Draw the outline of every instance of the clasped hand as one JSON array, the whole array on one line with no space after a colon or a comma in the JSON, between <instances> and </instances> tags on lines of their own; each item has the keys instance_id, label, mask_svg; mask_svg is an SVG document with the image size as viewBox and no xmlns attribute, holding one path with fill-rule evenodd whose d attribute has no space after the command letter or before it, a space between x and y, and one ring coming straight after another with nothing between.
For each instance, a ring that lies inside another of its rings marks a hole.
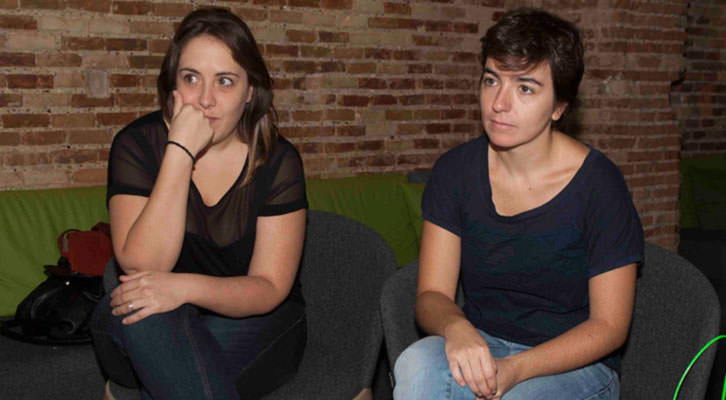
<instances>
[{"instance_id":1,"label":"clasped hand","mask_svg":"<svg viewBox=\"0 0 726 400\"><path fill-rule=\"evenodd\" d=\"M460 386L467 386L480 399L497 400L518 382L514 364L507 358L496 358L492 357L488 346L485 340L471 325L465 326L453 327L447 332L445 340L445 350L452 376Z\"/></svg>"},{"instance_id":2,"label":"clasped hand","mask_svg":"<svg viewBox=\"0 0 726 400\"><path fill-rule=\"evenodd\" d=\"M169 126L169 139L181 144L197 157L201 153L212 143L214 133L209 120L204 116L204 111L199 109L190 103L185 104L182 95L176 90L172 92L174 100L173 114Z\"/></svg>"},{"instance_id":3,"label":"clasped hand","mask_svg":"<svg viewBox=\"0 0 726 400\"><path fill-rule=\"evenodd\" d=\"M129 275L122 275L118 278L122 283L110 293L111 300L112 314L116 316L128 315L122 320L123 324L133 324L151 315L174 310L183 304L181 284L182 275L170 272L152 271L143 271Z\"/></svg>"}]
</instances>

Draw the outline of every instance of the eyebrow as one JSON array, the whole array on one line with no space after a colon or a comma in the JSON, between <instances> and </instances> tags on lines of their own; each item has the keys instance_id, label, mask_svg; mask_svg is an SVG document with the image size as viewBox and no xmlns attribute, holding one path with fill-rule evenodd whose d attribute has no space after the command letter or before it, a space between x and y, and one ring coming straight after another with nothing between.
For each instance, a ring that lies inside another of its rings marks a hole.
<instances>
[{"instance_id":1,"label":"eyebrow","mask_svg":"<svg viewBox=\"0 0 726 400\"><path fill-rule=\"evenodd\" d=\"M525 76L517 76L517 80L520 82L529 82L533 83L542 87L544 86L542 83L535 79L531 77ZM488 68L485 68L485 73L488 73L495 76L498 80L501 77L494 71Z\"/></svg>"},{"instance_id":2,"label":"eyebrow","mask_svg":"<svg viewBox=\"0 0 726 400\"><path fill-rule=\"evenodd\" d=\"M220 76L231 75L239 78L239 74L231 72L219 72L214 75L216 76ZM180 68L178 72L187 71L197 74L200 74L200 72L192 68Z\"/></svg>"}]
</instances>

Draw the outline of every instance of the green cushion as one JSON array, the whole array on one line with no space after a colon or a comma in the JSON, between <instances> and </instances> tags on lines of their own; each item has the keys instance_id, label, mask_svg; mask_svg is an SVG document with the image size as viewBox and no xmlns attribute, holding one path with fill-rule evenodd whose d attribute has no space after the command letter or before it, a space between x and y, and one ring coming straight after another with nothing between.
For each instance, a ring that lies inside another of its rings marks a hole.
<instances>
[{"instance_id":1,"label":"green cushion","mask_svg":"<svg viewBox=\"0 0 726 400\"><path fill-rule=\"evenodd\" d=\"M416 234L417 242L420 248L422 227L422 216L421 203L423 192L425 187L425 183L404 183L400 185L400 187L403 193L408 209L410 220Z\"/></svg>"},{"instance_id":2,"label":"green cushion","mask_svg":"<svg viewBox=\"0 0 726 400\"><path fill-rule=\"evenodd\" d=\"M698 228L705 229L718 229L712 227L721 224L720 219L713 221L708 221L710 214L717 205L712 196L719 192L719 187L726 178L726 157L712 157L699 159L685 159L681 161L681 168L682 180L679 199L680 207L680 229ZM702 221L713 228L707 228L701 225ZM699 208L705 205L706 210L700 212Z\"/></svg>"},{"instance_id":3,"label":"green cushion","mask_svg":"<svg viewBox=\"0 0 726 400\"><path fill-rule=\"evenodd\" d=\"M330 179L312 179L306 180L308 202L311 209L327 211L343 215L371 227L386 240L393 250L399 266L404 265L418 257L418 243L415 231L411 224L409 216L409 210L399 185L405 182L405 176L400 174L383 174L377 175Z\"/></svg>"},{"instance_id":4,"label":"green cushion","mask_svg":"<svg viewBox=\"0 0 726 400\"><path fill-rule=\"evenodd\" d=\"M106 187L90 187L86 188L55 189L24 191L0 191L0 269L0 316L13 315L19 302L44 279L43 265L56 263L60 255L56 243L57 236L68 228L89 229L98 221L108 221L108 215L105 204Z\"/></svg>"}]
</instances>

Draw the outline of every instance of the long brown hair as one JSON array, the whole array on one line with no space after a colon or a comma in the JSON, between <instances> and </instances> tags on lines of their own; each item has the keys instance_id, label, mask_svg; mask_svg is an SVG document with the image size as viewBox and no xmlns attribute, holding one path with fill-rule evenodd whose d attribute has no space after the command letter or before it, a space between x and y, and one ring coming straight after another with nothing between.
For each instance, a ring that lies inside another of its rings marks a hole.
<instances>
[{"instance_id":1,"label":"long brown hair","mask_svg":"<svg viewBox=\"0 0 726 400\"><path fill-rule=\"evenodd\" d=\"M246 103L236 131L243 142L248 145L248 168L241 184L245 185L253 180L256 169L267 160L277 139L276 116L273 104L272 81L256 42L248 26L237 16L224 8L204 8L192 12L183 19L175 34L162 64L157 81L157 88L160 106L165 117L170 120L173 109L173 100L172 91L176 89L176 77L181 53L185 45L192 39L201 35L210 35L222 41L231 51L233 58L247 72L249 84L254 88L252 99Z\"/></svg>"}]
</instances>

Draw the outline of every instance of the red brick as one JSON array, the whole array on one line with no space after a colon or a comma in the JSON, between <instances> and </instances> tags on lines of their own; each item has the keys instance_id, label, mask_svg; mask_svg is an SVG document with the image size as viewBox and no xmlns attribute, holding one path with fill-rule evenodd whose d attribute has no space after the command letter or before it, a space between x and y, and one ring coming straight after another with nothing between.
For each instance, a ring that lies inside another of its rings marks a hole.
<instances>
[{"instance_id":1,"label":"red brick","mask_svg":"<svg viewBox=\"0 0 726 400\"><path fill-rule=\"evenodd\" d=\"M445 133L451 132L451 128L449 124L427 124L425 127L426 133L432 134L436 134Z\"/></svg>"},{"instance_id":2,"label":"red brick","mask_svg":"<svg viewBox=\"0 0 726 400\"><path fill-rule=\"evenodd\" d=\"M101 98L91 98L85 95L79 94L74 94L71 99L71 105L74 107L110 107L114 105L113 97Z\"/></svg>"},{"instance_id":3,"label":"red brick","mask_svg":"<svg viewBox=\"0 0 726 400\"><path fill-rule=\"evenodd\" d=\"M151 5L151 15L157 15L161 17L183 17L191 12L194 8L193 4L183 3L165 3L163 4L155 3Z\"/></svg>"},{"instance_id":4,"label":"red brick","mask_svg":"<svg viewBox=\"0 0 726 400\"><path fill-rule=\"evenodd\" d=\"M109 77L109 81L112 87L134 87L139 85L140 79L137 75L125 74L113 74Z\"/></svg>"},{"instance_id":5,"label":"red brick","mask_svg":"<svg viewBox=\"0 0 726 400\"><path fill-rule=\"evenodd\" d=\"M418 124L400 124L396 126L397 130L397 134L408 135L419 134L424 132L424 125Z\"/></svg>"},{"instance_id":6,"label":"red brick","mask_svg":"<svg viewBox=\"0 0 726 400\"><path fill-rule=\"evenodd\" d=\"M96 12L105 13L109 12L111 7L111 0L65 0L67 7L73 9L78 9Z\"/></svg>"},{"instance_id":7,"label":"red brick","mask_svg":"<svg viewBox=\"0 0 726 400\"><path fill-rule=\"evenodd\" d=\"M370 101L370 97L366 96L348 95L344 95L340 97L338 103L339 105L351 107L364 107L368 105Z\"/></svg>"},{"instance_id":8,"label":"red brick","mask_svg":"<svg viewBox=\"0 0 726 400\"><path fill-rule=\"evenodd\" d=\"M146 2L126 1L123 2L113 1L112 6L112 11L114 14L131 15L142 15L151 13L152 5Z\"/></svg>"},{"instance_id":9,"label":"red brick","mask_svg":"<svg viewBox=\"0 0 726 400\"><path fill-rule=\"evenodd\" d=\"M415 138L414 143L415 148L420 149L434 149L439 148L440 141L437 139L416 139Z\"/></svg>"},{"instance_id":10,"label":"red brick","mask_svg":"<svg viewBox=\"0 0 726 400\"><path fill-rule=\"evenodd\" d=\"M112 51L143 51L147 49L147 44L146 40L142 39L132 39L110 38L105 40L105 49Z\"/></svg>"},{"instance_id":11,"label":"red brick","mask_svg":"<svg viewBox=\"0 0 726 400\"><path fill-rule=\"evenodd\" d=\"M356 149L362 151L373 151L382 150L384 146L384 142L381 140L370 140L366 141L360 141L355 144Z\"/></svg>"},{"instance_id":12,"label":"red brick","mask_svg":"<svg viewBox=\"0 0 726 400\"><path fill-rule=\"evenodd\" d=\"M296 7L304 7L319 8L320 6L320 0L289 0L289 6Z\"/></svg>"},{"instance_id":13,"label":"red brick","mask_svg":"<svg viewBox=\"0 0 726 400\"><path fill-rule=\"evenodd\" d=\"M140 56L129 56L129 65L131 68L146 69L159 69L163 61L163 56L138 55Z\"/></svg>"},{"instance_id":14,"label":"red brick","mask_svg":"<svg viewBox=\"0 0 726 400\"><path fill-rule=\"evenodd\" d=\"M365 51L365 58L384 59L390 59L391 57L391 51L386 49L372 48L366 48Z\"/></svg>"},{"instance_id":15,"label":"red brick","mask_svg":"<svg viewBox=\"0 0 726 400\"><path fill-rule=\"evenodd\" d=\"M366 133L366 126L339 126L335 128L335 132L336 136L364 136Z\"/></svg>"},{"instance_id":16,"label":"red brick","mask_svg":"<svg viewBox=\"0 0 726 400\"><path fill-rule=\"evenodd\" d=\"M18 29L33 30L37 29L37 22L34 18L29 16L11 15L0 15L0 28L9 29Z\"/></svg>"},{"instance_id":17,"label":"red brick","mask_svg":"<svg viewBox=\"0 0 726 400\"><path fill-rule=\"evenodd\" d=\"M65 8L65 4L63 0L22 0L21 3L22 8L27 9L52 9L57 10Z\"/></svg>"},{"instance_id":18,"label":"red brick","mask_svg":"<svg viewBox=\"0 0 726 400\"><path fill-rule=\"evenodd\" d=\"M125 125L131 122L138 117L138 113L134 112L119 112L115 113L100 113L96 114L96 118L99 124L103 126L110 126Z\"/></svg>"},{"instance_id":19,"label":"red brick","mask_svg":"<svg viewBox=\"0 0 726 400\"><path fill-rule=\"evenodd\" d=\"M293 73L297 72L314 73L317 71L317 63L310 61L283 61L284 70L287 72Z\"/></svg>"},{"instance_id":20,"label":"red brick","mask_svg":"<svg viewBox=\"0 0 726 400\"><path fill-rule=\"evenodd\" d=\"M388 84L389 88L395 90L400 90L415 89L415 81L412 79L389 79Z\"/></svg>"},{"instance_id":21,"label":"red brick","mask_svg":"<svg viewBox=\"0 0 726 400\"><path fill-rule=\"evenodd\" d=\"M96 121L94 114L85 113L77 114L70 114L65 113L61 114L56 114L52 116L51 123L52 127L90 127L95 125Z\"/></svg>"},{"instance_id":22,"label":"red brick","mask_svg":"<svg viewBox=\"0 0 726 400\"><path fill-rule=\"evenodd\" d=\"M77 54L37 54L37 62L38 66L65 67L76 67L81 66L82 62L81 56Z\"/></svg>"},{"instance_id":23,"label":"red brick","mask_svg":"<svg viewBox=\"0 0 726 400\"><path fill-rule=\"evenodd\" d=\"M34 54L24 53L0 53L0 67L11 67L15 66L20 67L35 66L35 58Z\"/></svg>"},{"instance_id":24,"label":"red brick","mask_svg":"<svg viewBox=\"0 0 726 400\"><path fill-rule=\"evenodd\" d=\"M359 59L365 57L365 50L361 48L333 48L333 54L334 58L339 59Z\"/></svg>"},{"instance_id":25,"label":"red brick","mask_svg":"<svg viewBox=\"0 0 726 400\"><path fill-rule=\"evenodd\" d=\"M39 88L53 88L53 75L37 75L23 74L21 75L6 75L8 88L30 89Z\"/></svg>"},{"instance_id":26,"label":"red brick","mask_svg":"<svg viewBox=\"0 0 726 400\"><path fill-rule=\"evenodd\" d=\"M37 131L23 132L21 137L20 144L27 145L44 145L65 143L66 134L62 131L44 130L42 131Z\"/></svg>"},{"instance_id":27,"label":"red brick","mask_svg":"<svg viewBox=\"0 0 726 400\"><path fill-rule=\"evenodd\" d=\"M409 64L408 67L408 73L413 74L430 74L432 71L432 65L430 64Z\"/></svg>"},{"instance_id":28,"label":"red brick","mask_svg":"<svg viewBox=\"0 0 726 400\"><path fill-rule=\"evenodd\" d=\"M38 127L48 127L50 120L49 114L6 114L2 116L3 128L15 128Z\"/></svg>"},{"instance_id":29,"label":"red brick","mask_svg":"<svg viewBox=\"0 0 726 400\"><path fill-rule=\"evenodd\" d=\"M272 56L284 56L297 57L299 49L298 46L292 45L281 45L269 44L265 46L265 55Z\"/></svg>"},{"instance_id":30,"label":"red brick","mask_svg":"<svg viewBox=\"0 0 726 400\"><path fill-rule=\"evenodd\" d=\"M71 179L73 183L90 184L97 185L101 185L106 183L107 175L107 170L104 168L91 168L87 169L83 169L73 172Z\"/></svg>"},{"instance_id":31,"label":"red brick","mask_svg":"<svg viewBox=\"0 0 726 400\"><path fill-rule=\"evenodd\" d=\"M22 96L17 94L10 94L0 93L0 107L18 107L22 105Z\"/></svg>"},{"instance_id":32,"label":"red brick","mask_svg":"<svg viewBox=\"0 0 726 400\"><path fill-rule=\"evenodd\" d=\"M324 114L326 120L339 121L351 121L355 120L355 111L348 109L327 109Z\"/></svg>"},{"instance_id":33,"label":"red brick","mask_svg":"<svg viewBox=\"0 0 726 400\"><path fill-rule=\"evenodd\" d=\"M322 8L333 9L351 9L352 7L352 0L321 0L321 6Z\"/></svg>"},{"instance_id":34,"label":"red brick","mask_svg":"<svg viewBox=\"0 0 726 400\"><path fill-rule=\"evenodd\" d=\"M424 25L427 32L453 32L454 28L452 23L448 21L425 21Z\"/></svg>"},{"instance_id":35,"label":"red brick","mask_svg":"<svg viewBox=\"0 0 726 400\"><path fill-rule=\"evenodd\" d=\"M397 100L395 96L389 95L378 95L373 97L373 105L393 105L397 104Z\"/></svg>"},{"instance_id":36,"label":"red brick","mask_svg":"<svg viewBox=\"0 0 726 400\"><path fill-rule=\"evenodd\" d=\"M389 14L404 14L411 15L411 5L403 3L398 3L384 2L384 13Z\"/></svg>"},{"instance_id":37,"label":"red brick","mask_svg":"<svg viewBox=\"0 0 726 400\"><path fill-rule=\"evenodd\" d=\"M0 131L0 146L17 146L20 142L20 132L4 132Z\"/></svg>"},{"instance_id":38,"label":"red brick","mask_svg":"<svg viewBox=\"0 0 726 400\"><path fill-rule=\"evenodd\" d=\"M322 111L292 111L292 118L296 121L319 121L323 120L323 115Z\"/></svg>"},{"instance_id":39,"label":"red brick","mask_svg":"<svg viewBox=\"0 0 726 400\"><path fill-rule=\"evenodd\" d=\"M9 166L23 166L42 165L50 163L50 157L48 153L11 153L6 156L5 164Z\"/></svg>"},{"instance_id":40,"label":"red brick","mask_svg":"<svg viewBox=\"0 0 726 400\"><path fill-rule=\"evenodd\" d=\"M331 43L345 43L349 42L349 32L337 32L319 31L318 34L320 42Z\"/></svg>"},{"instance_id":41,"label":"red brick","mask_svg":"<svg viewBox=\"0 0 726 400\"><path fill-rule=\"evenodd\" d=\"M423 105L425 101L425 95L416 94L418 95L413 95L399 96L399 101L401 105L409 106L412 105Z\"/></svg>"},{"instance_id":42,"label":"red brick","mask_svg":"<svg viewBox=\"0 0 726 400\"><path fill-rule=\"evenodd\" d=\"M312 31L288 30L286 33L286 38L291 42L298 42L311 43L316 40L316 33Z\"/></svg>"},{"instance_id":43,"label":"red brick","mask_svg":"<svg viewBox=\"0 0 726 400\"><path fill-rule=\"evenodd\" d=\"M332 53L332 49L326 47L310 46L301 46L300 48L302 56L308 58L329 58Z\"/></svg>"},{"instance_id":44,"label":"red brick","mask_svg":"<svg viewBox=\"0 0 726 400\"><path fill-rule=\"evenodd\" d=\"M293 126L289 127L281 127L280 131L283 136L287 138L316 137L332 136L334 132L334 128L327 126Z\"/></svg>"},{"instance_id":45,"label":"red brick","mask_svg":"<svg viewBox=\"0 0 726 400\"><path fill-rule=\"evenodd\" d=\"M352 64L347 64L345 69L347 73L352 74L372 74L376 73L377 67L375 63L350 63Z\"/></svg>"},{"instance_id":46,"label":"red brick","mask_svg":"<svg viewBox=\"0 0 726 400\"><path fill-rule=\"evenodd\" d=\"M413 115L412 111L408 110L390 110L390 109L385 111L385 116L387 120L401 121L404 120L413 120Z\"/></svg>"},{"instance_id":47,"label":"red brick","mask_svg":"<svg viewBox=\"0 0 726 400\"><path fill-rule=\"evenodd\" d=\"M68 138L67 140L69 144L111 144L112 135L107 132L109 131L94 129L92 130L72 130L67 132Z\"/></svg>"},{"instance_id":48,"label":"red brick","mask_svg":"<svg viewBox=\"0 0 726 400\"><path fill-rule=\"evenodd\" d=\"M377 78L362 78L358 80L359 84L359 88L368 89L386 89L388 86L384 80Z\"/></svg>"},{"instance_id":49,"label":"red brick","mask_svg":"<svg viewBox=\"0 0 726 400\"><path fill-rule=\"evenodd\" d=\"M100 37L63 37L61 41L61 48L67 50L100 50L104 49L104 39Z\"/></svg>"},{"instance_id":50,"label":"red brick","mask_svg":"<svg viewBox=\"0 0 726 400\"><path fill-rule=\"evenodd\" d=\"M115 103L120 107L152 107L156 106L156 94L146 93L119 93L114 96L116 99Z\"/></svg>"}]
</instances>

